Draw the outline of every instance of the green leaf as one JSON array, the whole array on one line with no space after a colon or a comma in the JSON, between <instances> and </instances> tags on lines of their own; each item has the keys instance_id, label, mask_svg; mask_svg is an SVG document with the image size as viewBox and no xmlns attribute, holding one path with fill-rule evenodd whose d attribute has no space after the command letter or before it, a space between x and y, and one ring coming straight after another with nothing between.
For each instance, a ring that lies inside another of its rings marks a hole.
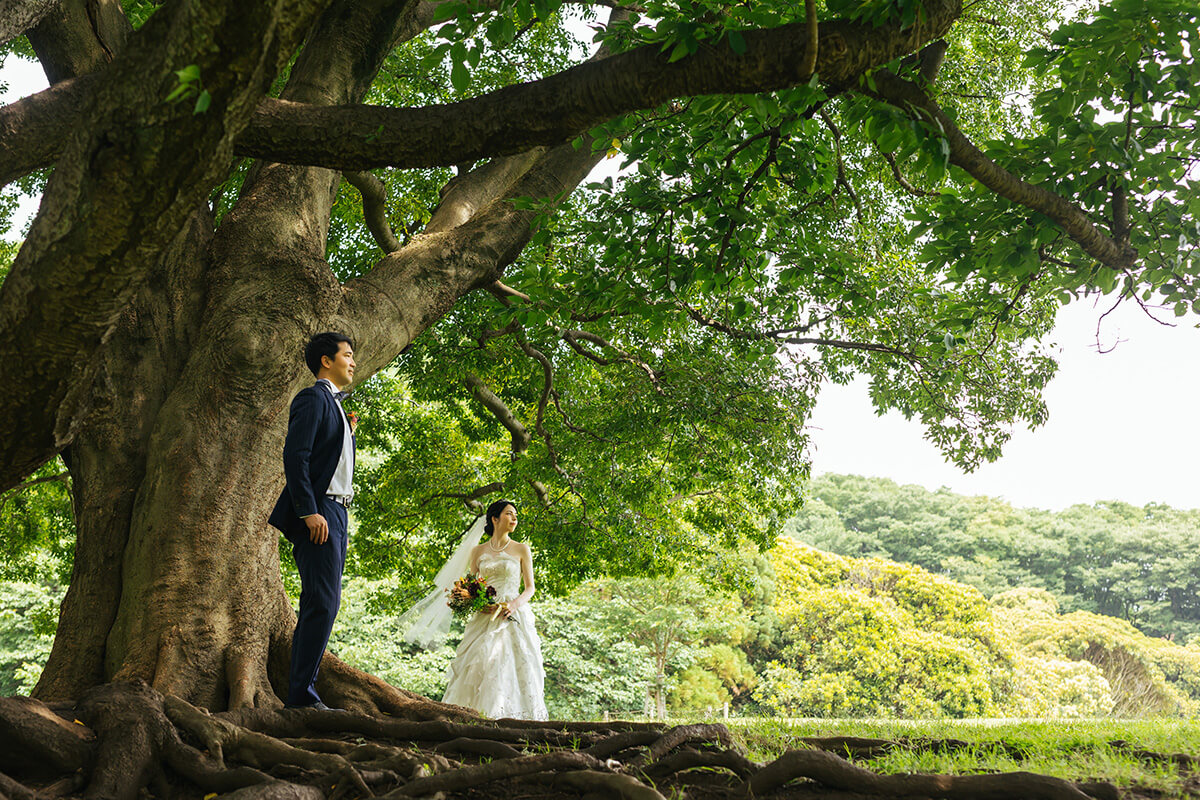
<instances>
[{"instance_id":1,"label":"green leaf","mask_svg":"<svg viewBox=\"0 0 1200 800\"><path fill-rule=\"evenodd\" d=\"M465 92L470 83L470 76L469 71L465 63L457 61L452 65L451 76L451 82L454 89L459 92Z\"/></svg>"},{"instance_id":2,"label":"green leaf","mask_svg":"<svg viewBox=\"0 0 1200 800\"><path fill-rule=\"evenodd\" d=\"M204 90L198 96L194 107L193 114L196 115L206 112L210 107L212 99L211 95L208 90Z\"/></svg>"},{"instance_id":3,"label":"green leaf","mask_svg":"<svg viewBox=\"0 0 1200 800\"><path fill-rule=\"evenodd\" d=\"M675 46L667 62L675 62L690 54L690 49L686 41L679 41Z\"/></svg>"},{"instance_id":4,"label":"green leaf","mask_svg":"<svg viewBox=\"0 0 1200 800\"><path fill-rule=\"evenodd\" d=\"M194 64L190 64L182 69L174 72L180 82L185 83L190 83L200 80L200 69L198 65Z\"/></svg>"},{"instance_id":5,"label":"green leaf","mask_svg":"<svg viewBox=\"0 0 1200 800\"><path fill-rule=\"evenodd\" d=\"M741 31L731 30L728 34L729 43L732 50L739 55L744 54L747 50L747 45Z\"/></svg>"},{"instance_id":6,"label":"green leaf","mask_svg":"<svg viewBox=\"0 0 1200 800\"><path fill-rule=\"evenodd\" d=\"M465 4L452 2L445 2L435 6L432 19L434 23L443 22L450 19L458 14Z\"/></svg>"}]
</instances>

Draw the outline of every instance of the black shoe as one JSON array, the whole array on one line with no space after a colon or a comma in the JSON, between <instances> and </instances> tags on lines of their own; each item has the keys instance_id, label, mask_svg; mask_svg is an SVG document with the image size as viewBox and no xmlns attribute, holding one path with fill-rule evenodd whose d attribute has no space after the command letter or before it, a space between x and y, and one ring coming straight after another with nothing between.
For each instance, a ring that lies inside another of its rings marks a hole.
<instances>
[{"instance_id":1,"label":"black shoe","mask_svg":"<svg viewBox=\"0 0 1200 800\"><path fill-rule=\"evenodd\" d=\"M322 711L345 712L345 709L337 708L332 708L319 701L313 703L301 705L285 704L284 709L301 710L313 710Z\"/></svg>"}]
</instances>

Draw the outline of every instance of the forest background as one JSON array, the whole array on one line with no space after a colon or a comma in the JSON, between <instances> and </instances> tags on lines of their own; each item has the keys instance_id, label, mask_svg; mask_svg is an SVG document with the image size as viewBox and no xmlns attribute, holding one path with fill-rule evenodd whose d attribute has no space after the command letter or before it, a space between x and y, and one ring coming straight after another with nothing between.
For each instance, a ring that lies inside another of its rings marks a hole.
<instances>
[{"instance_id":1,"label":"forest background","mask_svg":"<svg viewBox=\"0 0 1200 800\"><path fill-rule=\"evenodd\" d=\"M825 474L810 480L805 507L784 523L778 544L767 552L721 547L695 568L657 577L590 579L559 597L542 592L535 605L546 660L548 705L555 718L713 713L753 716L872 717L1096 717L1193 716L1200 708L1200 602L1198 596L1200 511L1106 501L1052 512L881 479ZM67 482L56 479L3 497L0 524L23 547L4 561L0 586L0 694L29 693L50 650L71 561L73 534ZM381 574L368 539L351 553L343 609L330 647L350 664L432 697L440 697L455 639L429 652L403 643L398 612L425 588L419 574ZM358 531L382 523L370 510L379 493L368 490L367 510L358 514ZM286 581L294 602L299 584L291 571Z\"/></svg>"}]
</instances>

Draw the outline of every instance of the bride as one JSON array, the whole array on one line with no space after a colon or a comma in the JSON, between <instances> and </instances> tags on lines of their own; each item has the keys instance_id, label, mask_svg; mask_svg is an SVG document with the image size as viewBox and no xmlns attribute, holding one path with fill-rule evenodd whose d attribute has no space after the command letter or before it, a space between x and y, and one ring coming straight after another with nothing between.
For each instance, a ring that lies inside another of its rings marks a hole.
<instances>
[{"instance_id":1,"label":"bride","mask_svg":"<svg viewBox=\"0 0 1200 800\"><path fill-rule=\"evenodd\" d=\"M497 501L487 508L481 532L478 523L467 532L455 553L438 574L434 591L403 616L416 620L404 638L426 647L444 637L450 618L444 592L467 570L483 578L496 592L496 603L475 614L467 623L456 657L447 670L448 683L442 702L470 707L491 718L548 719L544 698L544 674L540 643L536 632L534 615L528 603L535 590L530 547L510 537L518 522L515 506L507 501ZM476 545L482 533L491 537Z\"/></svg>"}]
</instances>

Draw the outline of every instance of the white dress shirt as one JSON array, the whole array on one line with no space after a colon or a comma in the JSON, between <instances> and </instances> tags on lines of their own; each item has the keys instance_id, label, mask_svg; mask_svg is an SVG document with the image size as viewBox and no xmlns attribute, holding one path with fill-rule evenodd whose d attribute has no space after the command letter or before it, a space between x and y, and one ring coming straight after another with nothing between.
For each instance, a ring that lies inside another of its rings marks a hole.
<instances>
[{"instance_id":1,"label":"white dress shirt","mask_svg":"<svg viewBox=\"0 0 1200 800\"><path fill-rule=\"evenodd\" d=\"M351 429L340 400L336 400L336 393L340 391L329 379L321 379L317 382L324 384L333 395L340 411L343 425L343 434L342 451L332 479L327 491L327 495L341 500L348 504L353 494L352 480L355 455Z\"/></svg>"}]
</instances>

